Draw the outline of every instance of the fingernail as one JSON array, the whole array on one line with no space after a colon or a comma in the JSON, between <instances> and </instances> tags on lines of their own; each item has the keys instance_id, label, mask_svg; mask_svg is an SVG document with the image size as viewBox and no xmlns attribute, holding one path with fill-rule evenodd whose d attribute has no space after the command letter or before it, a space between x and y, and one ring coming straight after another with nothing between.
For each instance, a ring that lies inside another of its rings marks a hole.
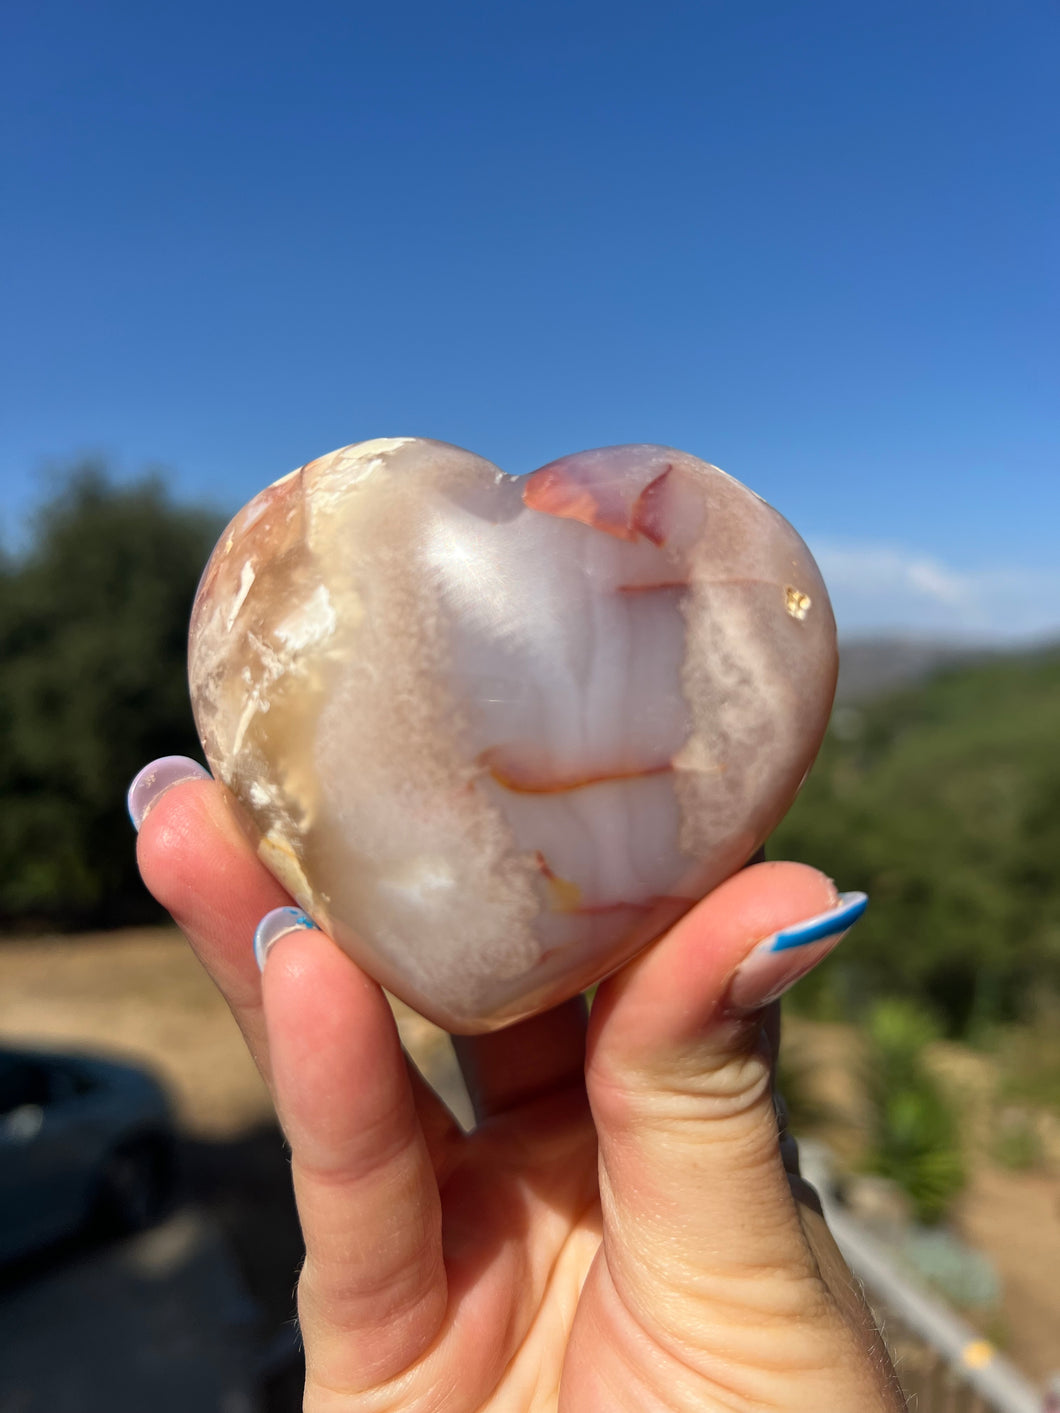
<instances>
[{"instance_id":1,"label":"fingernail","mask_svg":"<svg viewBox=\"0 0 1060 1413\"><path fill-rule=\"evenodd\" d=\"M255 957L259 970L263 970L268 953L280 938L298 930L311 929L317 930L316 925L306 913L296 907L284 906L271 911L262 918L255 931L253 943Z\"/></svg>"},{"instance_id":2,"label":"fingernail","mask_svg":"<svg viewBox=\"0 0 1060 1413\"><path fill-rule=\"evenodd\" d=\"M138 773L130 785L127 796L127 808L134 827L138 831L150 809L166 791L175 785L189 780L209 778L209 772L192 759L181 756L167 756L151 762Z\"/></svg>"},{"instance_id":3,"label":"fingernail","mask_svg":"<svg viewBox=\"0 0 1060 1413\"><path fill-rule=\"evenodd\" d=\"M738 1014L756 1010L777 999L832 951L866 910L869 900L863 892L842 893L835 907L826 912L781 930L761 941L748 955L734 973L726 998L726 1010Z\"/></svg>"}]
</instances>

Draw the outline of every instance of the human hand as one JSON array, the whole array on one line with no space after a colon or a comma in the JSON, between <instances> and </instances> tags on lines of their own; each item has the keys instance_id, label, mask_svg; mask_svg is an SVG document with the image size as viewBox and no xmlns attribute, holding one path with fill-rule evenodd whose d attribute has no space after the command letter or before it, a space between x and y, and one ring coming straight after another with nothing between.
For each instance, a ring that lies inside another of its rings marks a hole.
<instances>
[{"instance_id":1,"label":"human hand","mask_svg":"<svg viewBox=\"0 0 1060 1413\"><path fill-rule=\"evenodd\" d=\"M261 916L290 902L245 841L214 782L188 779L163 791L141 789L140 867L148 887L175 918L227 999L272 1093L291 1149L294 1186L307 1249L297 1299L307 1366L305 1408L311 1413L695 1413L893 1413L906 1407L878 1335L807 1188L782 1162L772 1095L777 1013L765 1004L834 945L850 915L823 874L795 863L758 864L728 880L642 955L599 986L589 1021L579 1000L501 1032L455 1042L479 1122L467 1136L403 1057L393 1016L381 989L319 931L300 927L278 938L259 977L250 942ZM762 939L830 912L821 939L775 952Z\"/></svg>"}]
</instances>

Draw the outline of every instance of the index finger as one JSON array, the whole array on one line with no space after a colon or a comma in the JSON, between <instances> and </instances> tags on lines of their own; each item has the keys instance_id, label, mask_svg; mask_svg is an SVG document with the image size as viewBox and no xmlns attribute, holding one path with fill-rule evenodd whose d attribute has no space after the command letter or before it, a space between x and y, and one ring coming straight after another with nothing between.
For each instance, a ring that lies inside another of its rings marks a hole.
<instances>
[{"instance_id":1,"label":"index finger","mask_svg":"<svg viewBox=\"0 0 1060 1413\"><path fill-rule=\"evenodd\" d=\"M142 822L137 843L138 862L145 885L180 927L227 1002L263 1077L271 1079L262 1006L260 978L251 943L257 924L266 913L291 901L282 887L262 865L226 803L221 786L206 777L171 786L151 807Z\"/></svg>"}]
</instances>

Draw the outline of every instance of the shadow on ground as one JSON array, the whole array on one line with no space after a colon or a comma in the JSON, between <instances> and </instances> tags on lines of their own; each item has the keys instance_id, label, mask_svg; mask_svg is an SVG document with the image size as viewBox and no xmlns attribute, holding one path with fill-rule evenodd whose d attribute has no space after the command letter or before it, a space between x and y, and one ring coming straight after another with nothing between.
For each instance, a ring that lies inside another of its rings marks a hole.
<instances>
[{"instance_id":1,"label":"shadow on ground","mask_svg":"<svg viewBox=\"0 0 1060 1413\"><path fill-rule=\"evenodd\" d=\"M0 1271L0 1413L184 1413L292 1413L300 1407L302 1371L294 1322L294 1290L302 1252L286 1150L277 1127L264 1123L232 1141L181 1141L177 1197L171 1214L153 1230L116 1242L90 1230Z\"/></svg>"}]
</instances>

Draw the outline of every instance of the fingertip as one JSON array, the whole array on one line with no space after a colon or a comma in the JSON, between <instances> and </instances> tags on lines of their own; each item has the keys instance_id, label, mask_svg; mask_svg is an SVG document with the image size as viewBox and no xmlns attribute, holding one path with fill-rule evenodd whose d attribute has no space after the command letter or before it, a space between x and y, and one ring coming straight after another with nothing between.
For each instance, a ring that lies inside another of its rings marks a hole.
<instances>
[{"instance_id":1,"label":"fingertip","mask_svg":"<svg viewBox=\"0 0 1060 1413\"><path fill-rule=\"evenodd\" d=\"M126 799L128 813L135 829L139 831L148 813L163 795L180 783L190 781L211 779L209 772L195 760L182 756L167 756L152 761L138 772L129 786Z\"/></svg>"},{"instance_id":2,"label":"fingertip","mask_svg":"<svg viewBox=\"0 0 1060 1413\"><path fill-rule=\"evenodd\" d=\"M266 960L273 947L284 937L294 932L310 929L316 929L316 923L303 911L295 906L285 905L268 912L258 924L253 937L253 952L260 972L264 971Z\"/></svg>"},{"instance_id":3,"label":"fingertip","mask_svg":"<svg viewBox=\"0 0 1060 1413\"><path fill-rule=\"evenodd\" d=\"M137 857L143 881L156 900L170 911L195 880L203 877L203 855L207 851L215 855L213 840L217 834L227 836L221 787L208 776L187 778L170 786L154 800L142 815L136 843Z\"/></svg>"},{"instance_id":4,"label":"fingertip","mask_svg":"<svg viewBox=\"0 0 1060 1413\"><path fill-rule=\"evenodd\" d=\"M744 958L765 938L804 919L830 911L840 898L835 883L824 873L806 864L778 861L753 864L729 878L694 907L667 934L600 987L593 1010L590 1035L591 1045L604 1027L617 1042L645 1052L699 1037L719 1013L729 982Z\"/></svg>"},{"instance_id":5,"label":"fingertip","mask_svg":"<svg viewBox=\"0 0 1060 1413\"><path fill-rule=\"evenodd\" d=\"M266 960L261 981L266 1020L271 1034L281 1026L291 1043L322 1055L334 1044L346 1055L354 1048L370 1048L382 1033L398 1033L383 989L341 948L297 908L283 907L264 916L253 939L257 951L259 933L266 930Z\"/></svg>"},{"instance_id":6,"label":"fingertip","mask_svg":"<svg viewBox=\"0 0 1060 1413\"><path fill-rule=\"evenodd\" d=\"M738 916L750 946L775 931L805 918L829 911L838 902L839 894L835 881L822 871L805 863L790 861L763 861L751 865L729 878L688 915L689 920L711 903L707 919L715 912L727 911L734 920Z\"/></svg>"}]
</instances>

